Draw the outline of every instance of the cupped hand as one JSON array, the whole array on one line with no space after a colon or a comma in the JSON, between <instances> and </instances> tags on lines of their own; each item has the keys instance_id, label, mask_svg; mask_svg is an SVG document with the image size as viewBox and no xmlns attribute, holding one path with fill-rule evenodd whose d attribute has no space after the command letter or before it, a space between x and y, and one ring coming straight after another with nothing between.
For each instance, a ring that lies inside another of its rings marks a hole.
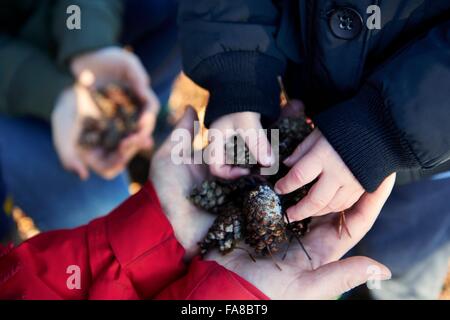
<instances>
[{"instance_id":1,"label":"cupped hand","mask_svg":"<svg viewBox=\"0 0 450 320\"><path fill-rule=\"evenodd\" d=\"M198 244L203 238L212 224L215 217L195 207L187 198L192 188L202 182L208 174L208 170L205 164L193 164L191 151L192 141L195 135L194 128L194 123L197 119L197 115L192 108L188 108L171 135L159 149L153 157L150 172L150 179L153 183L164 211L174 230L175 235L177 239L184 248L186 252L185 258L188 260L200 252ZM180 163L180 157L186 162ZM184 137L184 139L180 141L179 137Z\"/></svg>"},{"instance_id":2,"label":"cupped hand","mask_svg":"<svg viewBox=\"0 0 450 320\"><path fill-rule=\"evenodd\" d=\"M226 163L225 148L225 144L227 140L236 135L240 135L245 142L251 154L258 163L265 167L271 166L274 161L270 144L260 122L260 114L253 112L240 112L223 116L211 124L208 133L210 143L207 149L209 167L212 174L225 179L234 179L250 173L248 169L235 166Z\"/></svg>"},{"instance_id":3,"label":"cupped hand","mask_svg":"<svg viewBox=\"0 0 450 320\"><path fill-rule=\"evenodd\" d=\"M288 217L293 220L301 220L311 216L318 216L333 212L339 212L348 209L358 201L364 192L364 189L338 154L323 135L317 127L296 149L284 162L290 169L287 175L278 181L275 186L275 190L280 194L287 194L317 179L306 197L292 207L287 210Z\"/></svg>"},{"instance_id":4,"label":"cupped hand","mask_svg":"<svg viewBox=\"0 0 450 320\"><path fill-rule=\"evenodd\" d=\"M71 70L80 85L84 86L91 89L113 82L123 83L129 86L143 103L144 108L138 123L138 130L133 134L124 139L119 146L118 150L107 158L100 152L85 152L84 159L86 165L101 175L106 178L112 178L124 170L130 159L139 151L150 149L153 144L153 140L151 136L155 127L157 117L160 107L159 102L154 92L151 90L149 77L137 56L130 52L118 47L109 47L81 55L74 58L71 63Z\"/></svg>"},{"instance_id":5,"label":"cupped hand","mask_svg":"<svg viewBox=\"0 0 450 320\"><path fill-rule=\"evenodd\" d=\"M273 261L270 257L261 258L253 262L244 250L235 250L225 256L215 251L209 253L205 259L214 260L228 269L236 273L254 285L272 299L333 299L345 292L369 280L374 281L388 280L392 275L387 267L369 258L358 256L340 260L368 231L372 226L391 191L395 181L395 173L387 178L373 194L365 193L361 199L347 214L347 224L352 231L352 237L345 236L340 238L336 230L337 214L316 218L311 228L311 232L302 238L302 242L313 261L309 261L299 245L291 245L286 257L282 260L283 252L276 254ZM281 267L281 271L276 267L274 260Z\"/></svg>"}]
</instances>

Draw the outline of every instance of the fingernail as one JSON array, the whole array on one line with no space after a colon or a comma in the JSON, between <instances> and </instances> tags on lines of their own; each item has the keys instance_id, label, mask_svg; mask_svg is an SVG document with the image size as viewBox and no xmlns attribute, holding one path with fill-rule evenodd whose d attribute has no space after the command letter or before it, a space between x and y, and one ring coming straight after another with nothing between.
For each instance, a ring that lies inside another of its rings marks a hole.
<instances>
[{"instance_id":1,"label":"fingernail","mask_svg":"<svg viewBox=\"0 0 450 320\"><path fill-rule=\"evenodd\" d=\"M303 220L302 218L298 216L299 215L295 213L292 208L289 208L286 212L287 215L291 221Z\"/></svg>"},{"instance_id":2,"label":"fingernail","mask_svg":"<svg viewBox=\"0 0 450 320\"><path fill-rule=\"evenodd\" d=\"M274 186L274 190L277 194L281 194L281 190L279 189L277 185Z\"/></svg>"},{"instance_id":3,"label":"fingernail","mask_svg":"<svg viewBox=\"0 0 450 320\"><path fill-rule=\"evenodd\" d=\"M384 281L386 280L390 280L392 278L392 274L388 273L390 274L381 274L380 276L380 280Z\"/></svg>"}]
</instances>

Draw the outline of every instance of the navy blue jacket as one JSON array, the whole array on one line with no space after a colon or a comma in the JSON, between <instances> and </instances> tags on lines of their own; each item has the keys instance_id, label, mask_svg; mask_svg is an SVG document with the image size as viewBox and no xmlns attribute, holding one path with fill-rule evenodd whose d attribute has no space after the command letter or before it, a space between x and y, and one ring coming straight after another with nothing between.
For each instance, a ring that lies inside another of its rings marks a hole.
<instances>
[{"instance_id":1,"label":"navy blue jacket","mask_svg":"<svg viewBox=\"0 0 450 320\"><path fill-rule=\"evenodd\" d=\"M279 92L276 77L283 74L290 97L301 98L306 104L306 110L366 190L373 191L385 177L394 172L418 176L449 167L450 151L450 1L446 0L270 0L181 0L179 18L181 25L181 38L185 71L197 83L210 91L211 96L206 115L206 125L228 113L244 111L260 112L265 121L271 121L279 115ZM369 5L379 5L381 17L380 29L369 19L374 12Z\"/></svg>"}]
</instances>

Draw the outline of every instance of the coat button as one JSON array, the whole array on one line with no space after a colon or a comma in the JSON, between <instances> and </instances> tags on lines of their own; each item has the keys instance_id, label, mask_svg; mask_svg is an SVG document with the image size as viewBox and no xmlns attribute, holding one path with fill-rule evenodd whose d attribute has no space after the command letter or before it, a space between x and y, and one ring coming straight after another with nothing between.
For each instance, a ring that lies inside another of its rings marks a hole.
<instances>
[{"instance_id":1,"label":"coat button","mask_svg":"<svg viewBox=\"0 0 450 320\"><path fill-rule=\"evenodd\" d=\"M363 21L361 16L356 10L347 7L344 7L333 10L329 19L329 26L334 36L341 39L349 40L353 39L358 36L361 32L363 27Z\"/></svg>"}]
</instances>

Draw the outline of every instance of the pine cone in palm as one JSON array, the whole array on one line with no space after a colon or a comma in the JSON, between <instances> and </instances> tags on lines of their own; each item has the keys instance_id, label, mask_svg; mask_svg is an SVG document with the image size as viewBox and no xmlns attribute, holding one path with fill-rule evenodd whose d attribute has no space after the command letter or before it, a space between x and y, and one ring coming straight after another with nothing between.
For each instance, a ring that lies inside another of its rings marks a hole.
<instances>
[{"instance_id":1,"label":"pine cone in palm","mask_svg":"<svg viewBox=\"0 0 450 320\"><path fill-rule=\"evenodd\" d=\"M300 237L304 236L308 231L309 233L309 227L311 220L311 218L306 218L306 219L298 221L291 222L287 224L287 230L293 234L295 236Z\"/></svg>"},{"instance_id":2,"label":"pine cone in palm","mask_svg":"<svg viewBox=\"0 0 450 320\"><path fill-rule=\"evenodd\" d=\"M231 183L232 182L216 179L209 181L205 181L199 186L193 189L189 197L193 204L198 207L208 212L213 213L218 213L219 208L230 201L229 197L235 188Z\"/></svg>"},{"instance_id":3,"label":"pine cone in palm","mask_svg":"<svg viewBox=\"0 0 450 320\"><path fill-rule=\"evenodd\" d=\"M218 248L219 251L225 254L233 250L238 242L242 239L245 231L244 226L244 217L240 209L232 203L229 203L219 209L219 214L212 225L203 241L200 244L201 254L203 255L213 248Z\"/></svg>"},{"instance_id":4,"label":"pine cone in palm","mask_svg":"<svg viewBox=\"0 0 450 320\"><path fill-rule=\"evenodd\" d=\"M90 117L86 117L83 121L83 128L79 140L80 145L86 148L100 148L107 154L116 150L123 139L138 129L138 121L143 109L143 104L133 92L127 86L111 83L90 93L100 115L98 118Z\"/></svg>"},{"instance_id":5,"label":"pine cone in palm","mask_svg":"<svg viewBox=\"0 0 450 320\"><path fill-rule=\"evenodd\" d=\"M278 251L280 243L287 241L286 226L283 215L281 201L277 194L267 185L260 185L249 193L244 204L244 212L247 225L246 230L246 235L245 239L248 244L253 247L256 253L263 255L271 254Z\"/></svg>"}]
</instances>

